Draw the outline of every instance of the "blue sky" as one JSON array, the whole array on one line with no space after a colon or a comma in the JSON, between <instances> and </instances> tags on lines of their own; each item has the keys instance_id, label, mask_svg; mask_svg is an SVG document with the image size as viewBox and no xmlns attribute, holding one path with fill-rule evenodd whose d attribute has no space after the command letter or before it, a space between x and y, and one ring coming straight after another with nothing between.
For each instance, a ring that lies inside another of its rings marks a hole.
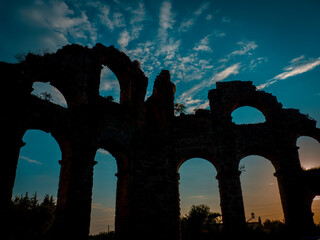
<instances>
[{"instance_id":1,"label":"blue sky","mask_svg":"<svg viewBox=\"0 0 320 240\"><path fill-rule=\"evenodd\" d=\"M184 1L180 0L148 1L93 0L83 1L54 0L50 1L34 0L24 0L8 1L0 0L0 61L16 62L16 55L32 52L54 52L66 44L77 43L91 47L98 42L108 46L113 45L127 54L132 60L137 59L149 80L148 95L152 93L153 81L161 69L168 69L177 88L176 101L186 105L188 112L192 113L195 108L208 108L207 94L209 89L215 88L216 81L250 80L260 89L275 95L285 108L298 108L303 113L307 113L320 124L320 4L319 0L248 0ZM27 191L56 194L59 169L57 162L62 157L59 148L50 135L35 131L28 131L24 138L27 143L21 150L14 193L19 194ZM180 168L181 180L181 204L182 212L186 212L191 203L207 202L215 211L219 211L219 203L214 203L218 193L215 169L207 166L205 161L188 161ZM113 226L115 179L116 168L115 162L109 154L99 150L96 156L99 162L95 169L95 178L93 204L92 232L103 231L106 221ZM261 178L261 184L267 183L266 188L273 188L277 190L275 179L271 178L273 169L270 163L257 157L253 157L244 160L247 169L242 176L245 203L251 200L251 206L272 206L262 204L279 204L278 198L267 200L256 193L263 187L244 187L253 179ZM119 87L115 76L106 67L101 74L100 95L113 95L117 102L119 98ZM305 166L320 166L319 145L308 138L304 138L297 142L308 150L301 152L301 156L306 159ZM263 121L263 117L245 107L234 112L234 120L239 123ZM54 102L66 106L62 95L55 89L50 89L49 84L36 83L34 94L38 95L42 92L47 91L52 93ZM190 186L195 179L199 182L200 186ZM199 174L204 169L211 170L206 174ZM258 175L254 174L261 168L262 173ZM205 195L207 189L213 190ZM205 191L196 193L201 189Z\"/></svg>"}]
</instances>

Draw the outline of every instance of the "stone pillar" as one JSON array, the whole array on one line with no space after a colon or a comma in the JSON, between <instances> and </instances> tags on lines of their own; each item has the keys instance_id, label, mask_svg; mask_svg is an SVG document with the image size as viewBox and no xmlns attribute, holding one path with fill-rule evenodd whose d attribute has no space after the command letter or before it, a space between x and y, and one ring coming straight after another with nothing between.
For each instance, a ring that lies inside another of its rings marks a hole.
<instances>
[{"instance_id":1,"label":"stone pillar","mask_svg":"<svg viewBox=\"0 0 320 240\"><path fill-rule=\"evenodd\" d=\"M245 217L243 200L240 179L240 171L219 171L217 177L219 182L220 202L222 214L223 222L223 226L224 230L228 233L238 233L244 229L245 225Z\"/></svg>"},{"instance_id":2,"label":"stone pillar","mask_svg":"<svg viewBox=\"0 0 320 240\"><path fill-rule=\"evenodd\" d=\"M164 163L168 163L171 161L163 157L159 157L160 154L146 155L150 157L144 159L144 164L151 164L148 166L139 166L139 171L134 172L134 181L133 186L134 192L130 192L131 196L132 211L131 230L132 235L130 239L153 240L180 240L180 217L178 183L178 176L176 167L166 168L160 165Z\"/></svg>"},{"instance_id":3,"label":"stone pillar","mask_svg":"<svg viewBox=\"0 0 320 240\"><path fill-rule=\"evenodd\" d=\"M4 135L1 149L1 153L3 158L1 169L2 169L0 176L0 190L1 194L0 201L0 220L4 231L2 231L4 237L6 240L6 229L11 229L10 226L6 226L6 224L9 224L7 216L11 214L10 209L13 188L14 186L19 155L20 149L24 144L21 139L22 139L22 135L16 135L13 130L11 137L10 135Z\"/></svg>"},{"instance_id":4,"label":"stone pillar","mask_svg":"<svg viewBox=\"0 0 320 240\"><path fill-rule=\"evenodd\" d=\"M277 158L279 166L276 173L274 175L277 177L282 206L286 223L293 233L297 235L306 236L309 234L311 234L314 229L313 214L311 210L309 196L308 188L304 185L303 176L303 172L300 165L298 149L295 145L294 141L291 143L279 147L279 152Z\"/></svg>"},{"instance_id":5,"label":"stone pillar","mask_svg":"<svg viewBox=\"0 0 320 240\"><path fill-rule=\"evenodd\" d=\"M306 236L310 234L314 231L313 213L312 213L309 201L307 189L300 181L301 180L299 172L295 171L279 171L274 174L277 177L283 210L286 223L292 232L302 236Z\"/></svg>"},{"instance_id":6,"label":"stone pillar","mask_svg":"<svg viewBox=\"0 0 320 240\"><path fill-rule=\"evenodd\" d=\"M15 136L17 135L6 138L5 137L5 141L2 144L4 145L1 151L1 155L2 153L4 157L5 156L3 160L2 165L4 171L0 174L0 191L3 195L0 199L1 204L1 208L7 209L7 205L10 201L12 197L12 193L15 181L17 167L20 150L20 148L26 144L22 142L22 136Z\"/></svg>"},{"instance_id":7,"label":"stone pillar","mask_svg":"<svg viewBox=\"0 0 320 240\"><path fill-rule=\"evenodd\" d=\"M117 183L116 202L116 206L115 227L115 232L118 240L122 240L129 239L132 234L130 230L131 225L130 220L130 215L129 194L129 185L130 177L128 172L126 171L120 171L116 174L117 178Z\"/></svg>"},{"instance_id":8,"label":"stone pillar","mask_svg":"<svg viewBox=\"0 0 320 240\"><path fill-rule=\"evenodd\" d=\"M90 223L90 218L92 197L93 175L93 168L95 164L94 158L96 153L96 149L88 147L90 145L86 143L78 143L76 144L62 144L61 147L62 152L61 169L59 185L56 219L56 224L54 230L55 238L76 239L82 240L88 238Z\"/></svg>"}]
</instances>

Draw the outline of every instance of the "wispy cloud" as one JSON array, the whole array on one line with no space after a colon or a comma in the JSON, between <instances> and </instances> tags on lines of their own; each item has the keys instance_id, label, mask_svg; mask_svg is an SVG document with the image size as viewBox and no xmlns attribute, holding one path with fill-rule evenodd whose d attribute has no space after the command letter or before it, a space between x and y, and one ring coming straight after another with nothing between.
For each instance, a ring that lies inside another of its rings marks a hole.
<instances>
[{"instance_id":1,"label":"wispy cloud","mask_svg":"<svg viewBox=\"0 0 320 240\"><path fill-rule=\"evenodd\" d=\"M196 103L192 101L194 96L199 92L205 88L209 88L218 82L227 79L229 76L238 74L240 69L241 65L240 63L236 63L226 68L219 72L214 73L211 79L202 81L198 84L194 85L193 87L181 94L182 95L178 98L178 102L188 105L187 107L190 109L195 108L208 107L208 102L207 104L206 100L202 100L202 102L197 102L196 106L188 106L193 104Z\"/></svg>"},{"instance_id":2,"label":"wispy cloud","mask_svg":"<svg viewBox=\"0 0 320 240\"><path fill-rule=\"evenodd\" d=\"M279 74L272 79L279 80L283 80L309 71L320 65L320 58L312 60L309 61L309 62L296 65L297 66L290 66L285 68L283 73ZM295 61L294 63L296 63Z\"/></svg>"},{"instance_id":3,"label":"wispy cloud","mask_svg":"<svg viewBox=\"0 0 320 240\"><path fill-rule=\"evenodd\" d=\"M240 46L240 49L235 50L230 53L224 58L219 60L219 62L227 62L232 59L238 56L247 55L252 55L252 51L256 49L259 46L254 42L256 41L250 41L245 40L237 42L237 45ZM224 34L223 34L222 37L226 35Z\"/></svg>"},{"instance_id":4,"label":"wispy cloud","mask_svg":"<svg viewBox=\"0 0 320 240\"><path fill-rule=\"evenodd\" d=\"M300 56L291 60L290 63L293 63L298 62L306 57L303 55Z\"/></svg>"},{"instance_id":5,"label":"wispy cloud","mask_svg":"<svg viewBox=\"0 0 320 240\"><path fill-rule=\"evenodd\" d=\"M195 10L190 18L183 20L178 29L179 32L185 32L189 30L195 23L197 18L201 15L202 15L203 12L209 8L210 4L209 2L204 2L204 3L200 5L198 9Z\"/></svg>"},{"instance_id":6,"label":"wispy cloud","mask_svg":"<svg viewBox=\"0 0 320 240\"><path fill-rule=\"evenodd\" d=\"M100 84L99 89L102 91L106 91L119 94L120 90L119 82L113 72L107 67L106 67L102 69L101 74Z\"/></svg>"},{"instance_id":7,"label":"wispy cloud","mask_svg":"<svg viewBox=\"0 0 320 240\"><path fill-rule=\"evenodd\" d=\"M196 51L201 51L210 52L212 51L211 47L209 45L209 35L207 35L207 36L200 40L200 42L196 44L196 46L192 49Z\"/></svg>"},{"instance_id":8,"label":"wispy cloud","mask_svg":"<svg viewBox=\"0 0 320 240\"><path fill-rule=\"evenodd\" d=\"M172 6L171 2L167 1L164 1L160 9L159 22L158 36L163 40L161 41L166 41L166 40L168 36L168 29L173 29L173 26L175 22L173 12L171 11L172 7Z\"/></svg>"},{"instance_id":9,"label":"wispy cloud","mask_svg":"<svg viewBox=\"0 0 320 240\"><path fill-rule=\"evenodd\" d=\"M204 2L204 3L200 5L200 7L193 13L198 16L199 16L206 10L207 10L210 5L210 2Z\"/></svg>"},{"instance_id":10,"label":"wispy cloud","mask_svg":"<svg viewBox=\"0 0 320 240\"><path fill-rule=\"evenodd\" d=\"M38 161L34 160L24 156L19 156L19 158L24 160L30 163L41 165L42 163Z\"/></svg>"},{"instance_id":11,"label":"wispy cloud","mask_svg":"<svg viewBox=\"0 0 320 240\"><path fill-rule=\"evenodd\" d=\"M100 149L97 150L97 152L103 155L109 155L109 152L105 150L100 148Z\"/></svg>"},{"instance_id":12,"label":"wispy cloud","mask_svg":"<svg viewBox=\"0 0 320 240\"><path fill-rule=\"evenodd\" d=\"M229 77L229 76L238 74L240 69L241 65L240 63L236 63L220 72L216 74L211 78L209 86L210 86Z\"/></svg>"},{"instance_id":13,"label":"wispy cloud","mask_svg":"<svg viewBox=\"0 0 320 240\"><path fill-rule=\"evenodd\" d=\"M265 83L258 86L257 88L259 89L263 89L279 81L280 80L284 80L288 78L293 77L312 70L318 66L320 65L320 57L316 59L311 58L307 60L306 61L304 55L301 56L296 58L295 58L290 61L291 65L288 66L284 68L284 72L281 73L269 80Z\"/></svg>"},{"instance_id":14,"label":"wispy cloud","mask_svg":"<svg viewBox=\"0 0 320 240\"><path fill-rule=\"evenodd\" d=\"M224 17L220 20L224 23L230 23L231 21L232 20L228 17Z\"/></svg>"},{"instance_id":15,"label":"wispy cloud","mask_svg":"<svg viewBox=\"0 0 320 240\"><path fill-rule=\"evenodd\" d=\"M130 21L131 27L130 36L131 34L131 39L137 39L139 36L140 32L143 28L142 22L145 20L146 11L143 3L139 3L137 8L132 10L132 17Z\"/></svg>"},{"instance_id":16,"label":"wispy cloud","mask_svg":"<svg viewBox=\"0 0 320 240\"><path fill-rule=\"evenodd\" d=\"M207 199L207 197L200 195L198 196L188 196L189 199L205 199L203 200Z\"/></svg>"},{"instance_id":17,"label":"wispy cloud","mask_svg":"<svg viewBox=\"0 0 320 240\"><path fill-rule=\"evenodd\" d=\"M236 44L240 45L240 49L238 50L236 50L229 54L229 57L232 57L238 55L244 55L246 54L251 55L251 53L250 51L255 49L259 46L253 41L241 41Z\"/></svg>"},{"instance_id":18,"label":"wispy cloud","mask_svg":"<svg viewBox=\"0 0 320 240\"><path fill-rule=\"evenodd\" d=\"M122 50L123 50L127 47L130 40L130 36L128 31L125 28L120 34L118 41L117 41Z\"/></svg>"},{"instance_id":19,"label":"wispy cloud","mask_svg":"<svg viewBox=\"0 0 320 240\"><path fill-rule=\"evenodd\" d=\"M76 42L83 41L93 43L97 40L97 30L90 22L85 12L78 9L72 10L64 1L50 1L46 2L42 1L35 1L34 4L20 10L21 17L33 28L32 32L44 34L45 35L41 38L42 44L51 49L55 49L60 46L69 43L71 40Z\"/></svg>"},{"instance_id":20,"label":"wispy cloud","mask_svg":"<svg viewBox=\"0 0 320 240\"><path fill-rule=\"evenodd\" d=\"M118 12L113 12L111 11L109 6L105 5L98 4L97 7L99 8L100 12L99 16L102 23L111 31L117 28L124 27L126 26L124 17L122 13Z\"/></svg>"}]
</instances>

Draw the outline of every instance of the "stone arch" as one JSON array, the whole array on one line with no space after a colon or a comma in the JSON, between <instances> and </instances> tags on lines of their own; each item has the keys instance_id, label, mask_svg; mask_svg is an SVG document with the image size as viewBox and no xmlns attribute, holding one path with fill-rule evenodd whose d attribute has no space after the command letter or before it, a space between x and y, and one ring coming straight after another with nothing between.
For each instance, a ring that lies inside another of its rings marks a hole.
<instances>
[{"instance_id":1,"label":"stone arch","mask_svg":"<svg viewBox=\"0 0 320 240\"><path fill-rule=\"evenodd\" d=\"M28 184L28 181L32 181L32 186L37 184L39 189L33 189L38 192L38 196L42 197L46 194L53 195L57 200L57 194L58 190L59 182L60 167L59 162L61 158L62 151L59 142L49 133L42 130L36 129L29 129L24 133L23 140L26 144L20 151L17 172L14 188L15 189L20 186L17 186L17 181L21 180L19 175L19 171L23 170L19 167L22 163L26 163L30 166L23 165L30 171L34 171L29 168L30 167L37 166L38 170L42 172L38 179L29 178L23 181L23 183L19 183L20 185L24 184ZM29 194L34 194L34 192L29 191L28 190ZM40 176L47 176L43 177Z\"/></svg>"},{"instance_id":2,"label":"stone arch","mask_svg":"<svg viewBox=\"0 0 320 240\"><path fill-rule=\"evenodd\" d=\"M90 234L97 234L101 232L110 231L115 231L115 225L116 191L116 180L117 166L116 159L107 151L101 148L96 151L95 162L97 163L94 167L93 181L92 200L91 214L90 227Z\"/></svg>"},{"instance_id":3,"label":"stone arch","mask_svg":"<svg viewBox=\"0 0 320 240\"><path fill-rule=\"evenodd\" d=\"M250 156L258 156L263 158L270 162L275 170L275 172L277 172L281 170L281 162L280 162L276 152L274 150L273 146L269 147L261 145L257 145L259 146L246 146L244 150L243 148L242 151L240 155L239 156L239 160L238 165L240 170L240 166L241 160Z\"/></svg>"},{"instance_id":4,"label":"stone arch","mask_svg":"<svg viewBox=\"0 0 320 240\"><path fill-rule=\"evenodd\" d=\"M252 85L252 82L248 81L247 82L241 81L234 81L230 82L218 82L216 85L216 89L210 90L209 93L210 108L212 112L217 116L215 117L227 120L231 123L231 115L234 110L241 107L246 106L252 107L257 109L262 112L265 117L267 122L270 121L277 112L282 109L282 104L280 104L274 96L263 91L257 91L256 87Z\"/></svg>"},{"instance_id":5,"label":"stone arch","mask_svg":"<svg viewBox=\"0 0 320 240\"><path fill-rule=\"evenodd\" d=\"M183 161L182 162L178 169L179 179L179 188L180 204L179 208L181 217L188 213L192 205L199 205L204 204L209 206L212 212L221 212L220 205L220 196L219 191L218 182L216 178L217 174L217 170L212 162L204 158L189 158ZM192 194L187 196L187 193Z\"/></svg>"},{"instance_id":6,"label":"stone arch","mask_svg":"<svg viewBox=\"0 0 320 240\"><path fill-rule=\"evenodd\" d=\"M217 161L215 161L213 157L207 155L207 154L195 153L191 152L187 154L187 156L181 158L179 162L178 160L177 171L178 172L181 166L186 162L191 159L202 159L212 164L214 168L218 171L219 167L219 165Z\"/></svg>"},{"instance_id":7,"label":"stone arch","mask_svg":"<svg viewBox=\"0 0 320 240\"><path fill-rule=\"evenodd\" d=\"M243 194L245 211L247 220L251 217L251 212L255 213L256 218L252 221L258 221L258 217L261 217L262 221L268 219L279 220L283 220L283 212L280 194L277 179L274 175L275 171L275 168L270 160L264 157L256 155L250 155L241 159L240 164L241 178L241 182ZM259 189L264 189L263 194L261 191L257 191ZM250 196L248 194L252 193L256 193ZM260 192L260 195L255 194L258 192ZM256 179L253 183L252 179ZM242 165L245 168L241 168Z\"/></svg>"},{"instance_id":8,"label":"stone arch","mask_svg":"<svg viewBox=\"0 0 320 240\"><path fill-rule=\"evenodd\" d=\"M127 234L131 227L130 218L130 206L129 208L130 197L129 193L130 189L130 182L129 155L124 145L117 140L108 138L103 140L99 143L100 148L107 152L115 159L117 171L115 175L117 179L116 182L115 215L115 219L114 228L119 238L123 235Z\"/></svg>"},{"instance_id":9,"label":"stone arch","mask_svg":"<svg viewBox=\"0 0 320 240\"><path fill-rule=\"evenodd\" d=\"M106 47L101 44L97 44L93 49L97 56L98 56L98 60L101 66L106 66L114 73L117 78L119 82L120 88L120 103L130 103L134 105L141 105L144 101L148 80L141 69L140 65L138 61L131 61L129 57L112 46Z\"/></svg>"},{"instance_id":10,"label":"stone arch","mask_svg":"<svg viewBox=\"0 0 320 240\"><path fill-rule=\"evenodd\" d=\"M50 84L59 90L64 96L69 107L73 106L77 106L81 104L86 104L93 100L97 99L99 87L99 79L101 67L90 49L74 44L72 45L68 45L58 50L56 54L46 54L42 56L32 54L28 54L25 61L20 64L20 68L24 73L23 78L32 85L35 82L50 82Z\"/></svg>"},{"instance_id":11,"label":"stone arch","mask_svg":"<svg viewBox=\"0 0 320 240\"><path fill-rule=\"evenodd\" d=\"M265 117L262 112L255 108L246 106L245 106L235 109L232 113L232 122L238 125L247 124L252 124L263 123L266 121Z\"/></svg>"}]
</instances>

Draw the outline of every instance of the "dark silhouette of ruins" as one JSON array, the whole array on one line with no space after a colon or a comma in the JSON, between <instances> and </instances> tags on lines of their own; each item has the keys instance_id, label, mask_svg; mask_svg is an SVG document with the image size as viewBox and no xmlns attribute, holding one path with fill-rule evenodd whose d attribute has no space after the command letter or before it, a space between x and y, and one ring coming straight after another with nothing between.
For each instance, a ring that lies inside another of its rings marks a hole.
<instances>
[{"instance_id":1,"label":"dark silhouette of ruins","mask_svg":"<svg viewBox=\"0 0 320 240\"><path fill-rule=\"evenodd\" d=\"M96 152L99 148L109 151L116 159L118 168L117 179L116 210L115 228L118 239L157 239L178 240L180 236L179 225L179 177L178 170L182 163L191 158L204 158L214 165L218 173L219 188L224 229L234 233L240 232L245 224L244 207L240 179L239 163L241 159L249 155L258 155L267 158L274 166L279 188L286 223L295 231L303 234L311 231L314 226L311 204L314 197L320 194L320 174L318 170L306 171L301 168L296 141L299 136L310 136L320 141L320 129L316 128L316 122L294 109L284 109L274 96L263 91L259 91L249 82L234 81L217 83L216 88L209 91L210 111L201 109L192 114L174 116L174 102L175 86L170 80L169 71L163 69L155 81L152 95L145 101L146 90L148 82L137 61L132 61L123 53L114 48L98 44L92 48L83 47L78 45L68 45L54 53L41 56L29 54L23 62L12 64L1 62L1 132L2 140L1 149L2 161L0 185L1 199L1 216L5 217L12 194L20 148L23 146L22 137L28 129L38 129L52 134L59 145L62 153L61 168L58 195L56 224L53 230L55 235L71 236L75 239L86 239L89 233L94 160ZM100 73L105 65L118 77L120 88L120 103L109 101L99 95ZM33 82L49 82L61 92L67 101L68 107L64 108L31 95ZM236 109L243 106L250 106L260 110L267 120L261 124L238 125L232 123L231 113Z\"/></svg>"}]
</instances>

